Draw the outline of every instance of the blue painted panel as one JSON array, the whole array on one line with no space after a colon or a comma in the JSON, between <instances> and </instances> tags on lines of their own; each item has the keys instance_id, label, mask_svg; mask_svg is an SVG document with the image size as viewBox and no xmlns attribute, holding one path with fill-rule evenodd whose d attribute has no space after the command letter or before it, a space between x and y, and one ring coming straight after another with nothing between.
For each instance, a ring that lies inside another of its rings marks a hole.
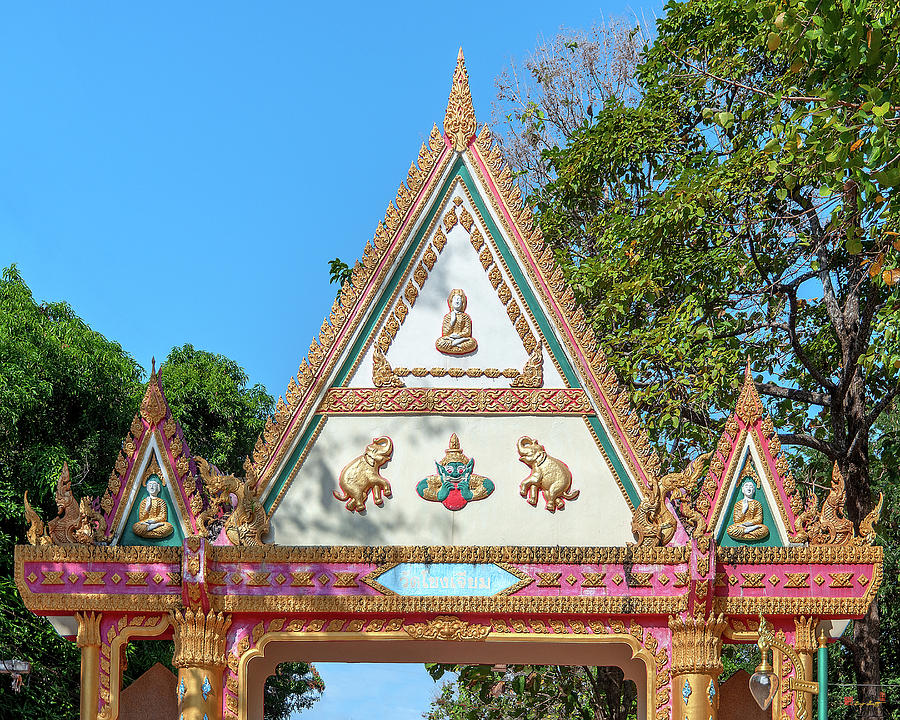
<instances>
[{"instance_id":1,"label":"blue painted panel","mask_svg":"<svg viewBox=\"0 0 900 720\"><path fill-rule=\"evenodd\" d=\"M490 596L498 594L519 582L519 578L499 566L490 564L440 563L402 563L392 568L377 578L378 583L399 595L406 596Z\"/></svg>"}]
</instances>

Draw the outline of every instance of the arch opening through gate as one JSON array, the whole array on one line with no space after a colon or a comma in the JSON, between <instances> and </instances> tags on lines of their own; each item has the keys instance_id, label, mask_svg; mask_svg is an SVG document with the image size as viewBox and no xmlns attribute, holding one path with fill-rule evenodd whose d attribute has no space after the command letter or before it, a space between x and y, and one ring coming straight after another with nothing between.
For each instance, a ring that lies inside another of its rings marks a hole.
<instances>
[{"instance_id":1,"label":"arch opening through gate","mask_svg":"<svg viewBox=\"0 0 900 720\"><path fill-rule=\"evenodd\" d=\"M608 636L560 639L556 638L489 639L485 641L469 642L383 638L348 637L340 640L322 637L299 637L284 633L274 633L260 641L258 648L241 663L239 682L244 689L238 715L243 720L263 720L263 691L266 679L284 662L413 663L437 662L450 664L600 666L617 667L622 670L625 680L635 683L636 689L637 720L648 720L647 707L654 707L655 665L653 656L633 638Z\"/></svg>"}]
</instances>

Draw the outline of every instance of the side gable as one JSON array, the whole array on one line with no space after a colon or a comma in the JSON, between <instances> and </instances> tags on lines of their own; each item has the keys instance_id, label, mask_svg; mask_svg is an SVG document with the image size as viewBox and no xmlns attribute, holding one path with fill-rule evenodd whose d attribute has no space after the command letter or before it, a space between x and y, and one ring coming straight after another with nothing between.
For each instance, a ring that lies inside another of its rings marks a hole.
<instances>
[{"instance_id":1,"label":"side gable","mask_svg":"<svg viewBox=\"0 0 900 720\"><path fill-rule=\"evenodd\" d=\"M154 363L149 382L139 409L124 440L101 503L107 526L107 542L111 545L180 545L184 537L198 533L196 515L202 510L203 502L198 480L197 469L179 424L174 418L165 397ZM155 477L161 486L159 496L165 503L166 520L172 527L170 533L165 525L144 532L152 537L139 537L132 528L139 518L141 505L148 497L147 482Z\"/></svg>"},{"instance_id":2,"label":"side gable","mask_svg":"<svg viewBox=\"0 0 900 720\"><path fill-rule=\"evenodd\" d=\"M637 506L660 465L623 391L619 385L549 247L545 243L486 125L477 135L464 60L459 54L442 134L436 126L398 193L339 295L305 358L255 447L247 471L270 516L284 492L285 475L302 464L311 445L322 431L331 405L322 403L353 376L366 354L373 355L372 336L378 337L376 349L390 361L393 344L403 331L397 298L406 297L406 311L412 311L405 289L423 292L423 285L402 275L409 268L430 272L425 254L439 236L437 231L454 196L462 198L466 212L484 238L482 250L489 247L494 257L483 261L481 273L497 267L497 277L518 297L517 308L534 318L530 335L546 337L546 366L557 366L564 385L583 394L590 411L579 411L631 507ZM510 318L526 349L530 330L512 314ZM414 386L410 371L399 378L407 388ZM454 228L466 217L458 211ZM394 302L384 287L393 286ZM429 261L441 263L438 251ZM404 364L395 369L414 370Z\"/></svg>"},{"instance_id":3,"label":"side gable","mask_svg":"<svg viewBox=\"0 0 900 720\"><path fill-rule=\"evenodd\" d=\"M707 526L712 532L717 542L725 546L745 545L785 546L798 541L799 526L798 518L803 509L803 501L784 455L771 418L765 411L753 381L748 365L735 411L728 420L710 464L709 472L702 486L697 508L706 516ZM735 521L735 505L743 503L741 492L743 482L754 482L758 490L752 499L759 502L769 533L766 538L750 538L738 540L726 531Z\"/></svg>"}]
</instances>

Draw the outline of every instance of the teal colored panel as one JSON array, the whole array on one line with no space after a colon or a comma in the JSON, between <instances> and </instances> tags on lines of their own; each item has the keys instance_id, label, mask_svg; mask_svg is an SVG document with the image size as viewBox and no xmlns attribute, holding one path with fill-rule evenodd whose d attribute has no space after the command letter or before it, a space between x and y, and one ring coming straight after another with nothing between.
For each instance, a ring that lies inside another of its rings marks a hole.
<instances>
[{"instance_id":1,"label":"teal colored panel","mask_svg":"<svg viewBox=\"0 0 900 720\"><path fill-rule=\"evenodd\" d=\"M757 488L753 498L761 504L763 521L770 531L767 539L753 540L736 540L727 533L727 529L733 522L735 505L743 499L741 488L744 482L738 481L732 489L728 501L723 510L726 516L717 540L717 544L723 547L757 546L762 547L783 547L774 518L765 493L761 488ZM748 457L747 463L751 462Z\"/></svg>"},{"instance_id":2,"label":"teal colored panel","mask_svg":"<svg viewBox=\"0 0 900 720\"><path fill-rule=\"evenodd\" d=\"M129 512L125 527L119 544L125 546L141 545L162 546L179 546L183 545L184 535L183 529L179 524L175 508L175 503L168 484L162 487L159 497L165 500L167 520L173 527L173 532L165 538L154 539L141 537L134 533L133 526L139 520L140 508L145 499L149 497L146 487L140 487L136 499Z\"/></svg>"},{"instance_id":3,"label":"teal colored panel","mask_svg":"<svg viewBox=\"0 0 900 720\"><path fill-rule=\"evenodd\" d=\"M295 466L297 461L321 422L323 421L323 416L319 415L314 415L305 431L301 436L284 467L284 469L272 485L263 503L264 510L269 513L274 502L280 493L287 479L289 471Z\"/></svg>"}]
</instances>

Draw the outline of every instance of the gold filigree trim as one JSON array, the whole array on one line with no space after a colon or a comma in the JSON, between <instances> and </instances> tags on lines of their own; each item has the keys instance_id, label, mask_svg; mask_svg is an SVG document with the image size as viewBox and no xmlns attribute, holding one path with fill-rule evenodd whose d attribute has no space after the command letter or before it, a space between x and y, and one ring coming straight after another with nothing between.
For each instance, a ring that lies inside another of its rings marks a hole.
<instances>
[{"instance_id":1,"label":"gold filigree trim","mask_svg":"<svg viewBox=\"0 0 900 720\"><path fill-rule=\"evenodd\" d=\"M444 120L444 133L449 138L454 150L461 153L465 150L476 133L477 125L468 82L468 78L462 49L460 47Z\"/></svg>"},{"instance_id":2,"label":"gold filigree trim","mask_svg":"<svg viewBox=\"0 0 900 720\"><path fill-rule=\"evenodd\" d=\"M327 391L315 413L324 415L453 413L482 414L574 415L591 416L594 411L585 392L580 389L448 388L333 388Z\"/></svg>"},{"instance_id":3,"label":"gold filigree trim","mask_svg":"<svg viewBox=\"0 0 900 720\"><path fill-rule=\"evenodd\" d=\"M443 640L484 640L491 631L490 626L471 623L454 616L439 616L426 622L403 625L403 629L412 639Z\"/></svg>"}]
</instances>

